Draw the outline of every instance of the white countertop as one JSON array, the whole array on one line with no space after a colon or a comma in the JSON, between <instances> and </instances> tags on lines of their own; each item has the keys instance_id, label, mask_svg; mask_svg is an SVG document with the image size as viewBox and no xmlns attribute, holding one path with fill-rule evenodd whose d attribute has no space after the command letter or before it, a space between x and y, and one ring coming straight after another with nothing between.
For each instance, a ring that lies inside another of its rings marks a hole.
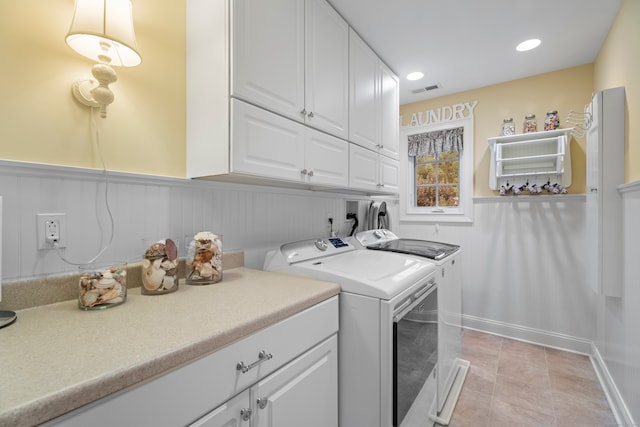
<instances>
[{"instance_id":1,"label":"white countertop","mask_svg":"<svg viewBox=\"0 0 640 427\"><path fill-rule=\"evenodd\" d=\"M0 425L29 426L41 423L112 393L201 357L339 293L338 285L289 274L271 273L242 267L224 271L223 282L205 286L190 286L182 284L176 293L143 297L139 288L130 289L126 303L110 309L86 312L78 309L76 299L18 311L17 322L0 330Z\"/></svg>"}]
</instances>

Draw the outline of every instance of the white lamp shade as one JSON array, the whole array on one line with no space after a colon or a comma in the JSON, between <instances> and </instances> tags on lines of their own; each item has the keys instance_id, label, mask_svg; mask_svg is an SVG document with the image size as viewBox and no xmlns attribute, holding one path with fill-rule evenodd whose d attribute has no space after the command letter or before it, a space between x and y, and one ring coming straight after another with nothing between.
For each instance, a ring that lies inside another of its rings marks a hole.
<instances>
[{"instance_id":1,"label":"white lamp shade","mask_svg":"<svg viewBox=\"0 0 640 427\"><path fill-rule=\"evenodd\" d=\"M110 65L130 67L141 63L141 58L137 51L137 45L133 25L131 0L76 0L74 17L69 31L66 37L67 44L78 53L97 62L101 62L99 56L106 55L111 59ZM104 46L108 46L106 52Z\"/></svg>"}]
</instances>

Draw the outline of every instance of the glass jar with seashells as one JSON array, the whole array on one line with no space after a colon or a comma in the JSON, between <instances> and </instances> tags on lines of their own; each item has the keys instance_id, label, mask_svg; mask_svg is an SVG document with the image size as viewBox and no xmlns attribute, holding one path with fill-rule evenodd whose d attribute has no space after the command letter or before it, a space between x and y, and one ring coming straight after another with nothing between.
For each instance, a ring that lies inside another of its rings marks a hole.
<instances>
[{"instance_id":1,"label":"glass jar with seashells","mask_svg":"<svg viewBox=\"0 0 640 427\"><path fill-rule=\"evenodd\" d=\"M172 239L166 238L150 245L146 250L141 265L141 278L142 282L141 291L142 295L154 295L175 292L178 288L178 250L176 244Z\"/></svg>"},{"instance_id":2,"label":"glass jar with seashells","mask_svg":"<svg viewBox=\"0 0 640 427\"><path fill-rule=\"evenodd\" d=\"M187 284L194 285L203 285L216 283L222 280L223 275L222 266L222 235L218 235L205 231L196 234L188 244L186 259L186 275L185 280Z\"/></svg>"},{"instance_id":3,"label":"glass jar with seashells","mask_svg":"<svg viewBox=\"0 0 640 427\"><path fill-rule=\"evenodd\" d=\"M79 308L85 310L93 310L104 309L122 304L126 301L127 291L127 262L122 262L114 261L112 262L97 262L90 264L80 266L79 290L78 303Z\"/></svg>"}]
</instances>

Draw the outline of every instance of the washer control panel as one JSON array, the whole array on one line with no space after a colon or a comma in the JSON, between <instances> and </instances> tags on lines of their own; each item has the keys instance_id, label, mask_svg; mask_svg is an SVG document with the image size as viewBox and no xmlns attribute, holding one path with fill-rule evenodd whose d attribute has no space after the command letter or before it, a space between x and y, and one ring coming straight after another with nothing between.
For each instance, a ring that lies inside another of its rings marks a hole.
<instances>
[{"instance_id":1,"label":"washer control panel","mask_svg":"<svg viewBox=\"0 0 640 427\"><path fill-rule=\"evenodd\" d=\"M333 255L354 250L357 250L353 245L346 240L336 237L330 238L322 238L300 241L286 244L281 246L280 251L289 264L321 257Z\"/></svg>"}]
</instances>

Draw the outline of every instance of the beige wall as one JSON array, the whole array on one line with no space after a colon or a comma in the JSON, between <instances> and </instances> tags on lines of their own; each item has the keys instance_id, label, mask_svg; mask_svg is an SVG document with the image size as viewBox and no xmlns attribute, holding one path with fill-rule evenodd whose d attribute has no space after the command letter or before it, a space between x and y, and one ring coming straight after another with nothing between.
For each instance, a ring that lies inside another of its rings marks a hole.
<instances>
[{"instance_id":1,"label":"beige wall","mask_svg":"<svg viewBox=\"0 0 640 427\"><path fill-rule=\"evenodd\" d=\"M73 14L74 0L10 0L0 2L0 51L3 57L0 75L0 159L5 159L85 167L101 167L90 137L90 109L80 104L72 97L70 88L73 81L90 76L91 61L72 51L64 42ZM116 100L109 109L107 120L96 118L101 133L100 142L108 170L113 170L185 177L185 104L185 0L158 3L154 0L133 0L134 23L142 64L132 68L115 67L120 80L112 85Z\"/></svg>"},{"instance_id":2,"label":"beige wall","mask_svg":"<svg viewBox=\"0 0 640 427\"><path fill-rule=\"evenodd\" d=\"M513 117L516 124L516 132L522 132L524 116L530 113L536 114L539 130L543 130L543 122L548 110L558 110L562 127L571 127L564 122L570 110L581 111L590 100L593 89L593 65L585 65L559 71L508 82L401 106L402 126L408 126L412 113L430 110L461 103L479 101L474 110L474 196L498 195L490 189L488 181L490 154L487 141L489 137L500 135L502 122L505 117ZM584 138L572 138L571 144L572 168L572 184L568 189L570 193L585 193L585 155Z\"/></svg>"},{"instance_id":3,"label":"beige wall","mask_svg":"<svg viewBox=\"0 0 640 427\"><path fill-rule=\"evenodd\" d=\"M91 62L73 51L63 42L73 14L74 0L22 0L0 2L0 51L4 57L0 75L0 159L5 159L85 167L101 167L91 140L89 110L74 100L70 92L71 83L77 79L90 77ZM112 86L117 97L106 120L96 118L101 134L101 145L108 169L114 170L173 176L185 176L185 0L160 4L153 0L134 0L134 21L138 43L143 60L140 66L132 68L116 68L120 80ZM640 180L640 123L630 119L640 111L640 3L636 0L624 0L611 32L594 64L497 85L400 107L406 122L412 111L421 111L462 102L480 101L475 110L475 195L491 195L487 181L489 164L487 138L498 134L502 119L510 114L520 126L525 113L535 112L540 122L548 109L558 109L563 121L570 109L582 110L593 90L624 85L627 91L627 109L626 182ZM572 144L573 183L569 190L572 194L584 192L584 141L573 139Z\"/></svg>"},{"instance_id":4,"label":"beige wall","mask_svg":"<svg viewBox=\"0 0 640 427\"><path fill-rule=\"evenodd\" d=\"M489 156L487 138L499 134L501 121L506 116L513 116L520 127L524 116L530 111L536 114L540 125L546 111L550 109L558 109L563 126L569 126L564 122L570 109L581 111L590 100L591 94L595 91L621 86L626 89L625 170L625 182L640 181L640 121L633 119L640 114L640 24L640 0L623 0L619 13L594 63L577 67L433 99L426 101L401 106L400 112L403 117L403 125L407 125L412 113L463 102L480 101L475 109L475 163L474 196L496 195L488 188ZM585 159L584 138L573 138L571 143L572 159L572 184L568 192L577 194L585 192Z\"/></svg>"},{"instance_id":5,"label":"beige wall","mask_svg":"<svg viewBox=\"0 0 640 427\"><path fill-rule=\"evenodd\" d=\"M640 121L636 120L640 112L640 0L624 0L608 36L599 53L594 65L594 89L599 90L621 86L625 86L626 97L625 128L625 182L632 182L640 180Z\"/></svg>"}]
</instances>

